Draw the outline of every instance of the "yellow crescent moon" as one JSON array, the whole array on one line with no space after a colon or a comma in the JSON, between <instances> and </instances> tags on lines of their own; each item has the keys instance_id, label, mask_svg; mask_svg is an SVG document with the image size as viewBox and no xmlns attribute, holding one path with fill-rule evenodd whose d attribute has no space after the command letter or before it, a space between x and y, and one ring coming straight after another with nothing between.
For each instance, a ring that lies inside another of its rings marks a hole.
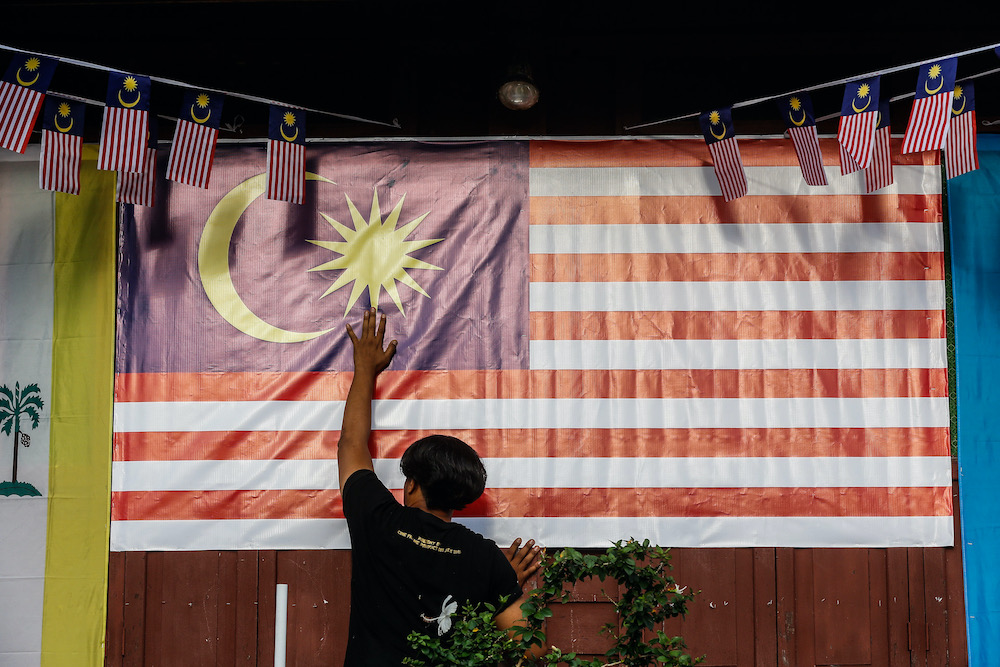
<instances>
[{"instance_id":1,"label":"yellow crescent moon","mask_svg":"<svg viewBox=\"0 0 1000 667\"><path fill-rule=\"evenodd\" d=\"M278 343L291 343L309 341L334 329L310 332L295 332L282 329L267 323L251 311L236 291L230 271L229 260L229 250L236 225L241 216L252 203L266 191L266 174L258 174L237 185L222 198L207 219L199 244L198 265L201 282L211 303L224 319L242 332L261 340ZM306 179L334 183L328 179L307 171Z\"/></svg>"},{"instance_id":2,"label":"yellow crescent moon","mask_svg":"<svg viewBox=\"0 0 1000 667\"><path fill-rule=\"evenodd\" d=\"M934 90L929 90L928 85L929 81L925 81L925 92L930 95L934 95L942 89L944 82L944 76L942 75L940 81L938 85Z\"/></svg>"},{"instance_id":3,"label":"yellow crescent moon","mask_svg":"<svg viewBox=\"0 0 1000 667\"><path fill-rule=\"evenodd\" d=\"M298 132L298 128L296 127L294 135L290 137L285 134L283 122L279 127L280 134L286 141L293 142L297 137Z\"/></svg>"},{"instance_id":4,"label":"yellow crescent moon","mask_svg":"<svg viewBox=\"0 0 1000 667\"><path fill-rule=\"evenodd\" d=\"M712 136L718 140L722 140L726 135L726 127L723 123L722 128L722 133L719 135L716 134L709 124L709 129Z\"/></svg>"},{"instance_id":5,"label":"yellow crescent moon","mask_svg":"<svg viewBox=\"0 0 1000 667\"><path fill-rule=\"evenodd\" d=\"M804 110L802 110L802 115L800 120L796 121L793 116L791 111L789 111L789 118L792 124L798 127L802 126L806 121L806 114Z\"/></svg>"},{"instance_id":6,"label":"yellow crescent moon","mask_svg":"<svg viewBox=\"0 0 1000 667\"><path fill-rule=\"evenodd\" d=\"M16 79L19 84L26 87L30 87L32 85L37 82L40 76L40 70L36 73L34 78L30 82L22 79L20 75L20 68L17 69L16 75Z\"/></svg>"},{"instance_id":7,"label":"yellow crescent moon","mask_svg":"<svg viewBox=\"0 0 1000 667\"><path fill-rule=\"evenodd\" d=\"M59 123L59 117L57 113L54 117L54 125L57 130L62 133L65 133L70 131L73 125L74 120L71 115L69 125L64 128Z\"/></svg>"},{"instance_id":8,"label":"yellow crescent moon","mask_svg":"<svg viewBox=\"0 0 1000 667\"><path fill-rule=\"evenodd\" d=\"M952 109L953 115L961 115L964 111L966 104L967 98L963 95L961 98L962 102L961 106L958 110Z\"/></svg>"},{"instance_id":9,"label":"yellow crescent moon","mask_svg":"<svg viewBox=\"0 0 1000 667\"><path fill-rule=\"evenodd\" d=\"M852 106L853 110L857 113L861 113L865 111L869 107L872 100L871 96L868 96L866 104L860 108L856 105L856 101L852 101Z\"/></svg>"},{"instance_id":10,"label":"yellow crescent moon","mask_svg":"<svg viewBox=\"0 0 1000 667\"><path fill-rule=\"evenodd\" d=\"M131 103L126 103L122 98L122 92L123 91L119 90L118 95L118 99L121 105L125 108L132 108L136 106L139 102L141 98L141 93L137 93L137 96L135 101Z\"/></svg>"},{"instance_id":11,"label":"yellow crescent moon","mask_svg":"<svg viewBox=\"0 0 1000 667\"><path fill-rule=\"evenodd\" d=\"M196 105L192 104L190 114L193 120L197 123L202 124L208 121L211 115L211 108L208 109L207 115L203 118L198 118L195 114L195 106Z\"/></svg>"}]
</instances>

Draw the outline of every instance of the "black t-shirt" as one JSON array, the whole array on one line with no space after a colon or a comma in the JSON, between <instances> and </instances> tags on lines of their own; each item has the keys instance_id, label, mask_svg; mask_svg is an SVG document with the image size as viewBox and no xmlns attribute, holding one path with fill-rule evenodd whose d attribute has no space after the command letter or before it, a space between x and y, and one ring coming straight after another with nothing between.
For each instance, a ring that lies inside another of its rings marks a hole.
<instances>
[{"instance_id":1,"label":"black t-shirt","mask_svg":"<svg viewBox=\"0 0 1000 667\"><path fill-rule=\"evenodd\" d=\"M352 542L352 571L350 629L345 666L396 667L411 650L405 637L414 630L433 636L447 631L443 619L454 602L460 611L466 602L495 604L505 595L508 605L517 600L522 593L511 565L495 543L457 523L447 522L419 509L402 507L371 470L359 470L351 475L342 489L344 507Z\"/></svg>"}]
</instances>

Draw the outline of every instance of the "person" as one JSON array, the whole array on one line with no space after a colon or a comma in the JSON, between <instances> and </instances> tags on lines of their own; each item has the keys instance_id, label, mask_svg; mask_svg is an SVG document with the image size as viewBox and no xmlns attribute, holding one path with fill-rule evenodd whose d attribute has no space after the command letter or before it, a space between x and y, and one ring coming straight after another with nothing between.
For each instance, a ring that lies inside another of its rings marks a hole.
<instances>
[{"instance_id":1,"label":"person","mask_svg":"<svg viewBox=\"0 0 1000 667\"><path fill-rule=\"evenodd\" d=\"M496 626L506 630L520 621L524 582L539 568L539 549L532 539L522 546L520 537L504 552L492 541L452 520L453 513L477 499L484 491L487 471L472 447L452 436L432 435L417 441L406 450L399 464L405 477L402 506L375 475L368 444L371 429L372 403L376 378L390 363L397 349L396 339L384 346L386 319L383 314L376 327L376 309L365 311L360 336L347 324L347 331L353 346L354 374L346 402L338 450L339 482L352 544L351 610L345 667L401 665L404 657L413 654L406 636L412 631L444 636L452 625L452 615L468 602L497 604Z\"/></svg>"}]
</instances>

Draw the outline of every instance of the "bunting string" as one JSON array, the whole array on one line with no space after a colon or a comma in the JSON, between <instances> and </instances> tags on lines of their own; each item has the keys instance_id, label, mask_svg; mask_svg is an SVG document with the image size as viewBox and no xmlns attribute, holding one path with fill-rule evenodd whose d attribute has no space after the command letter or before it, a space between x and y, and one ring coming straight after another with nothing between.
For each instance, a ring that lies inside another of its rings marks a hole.
<instances>
[{"instance_id":1,"label":"bunting string","mask_svg":"<svg viewBox=\"0 0 1000 667\"><path fill-rule=\"evenodd\" d=\"M797 93L810 92L847 84L856 80L891 74L915 68L949 58L956 58L986 51L1000 47L1000 43L993 44L940 57L879 70L855 76L795 90L780 94L734 103L731 108L737 108L751 106L780 99ZM679 116L625 127L625 131L630 131L699 117L700 111ZM1000 71L999 68L968 77L963 77L964 80L980 77ZM892 102L914 96L914 92L897 97L891 98ZM841 115L837 113L815 119L819 121L826 120Z\"/></svg>"},{"instance_id":2,"label":"bunting string","mask_svg":"<svg viewBox=\"0 0 1000 667\"><path fill-rule=\"evenodd\" d=\"M260 97L202 86L196 86L182 81L156 76L148 76L150 80L159 83L176 87L197 90L205 90L211 92L266 105L277 105L296 108L310 113L323 115L356 122L386 127L401 128L398 119L389 122L365 118L352 115L300 106ZM110 73L122 70L82 60L37 52L31 52L44 57L55 59L63 63ZM54 94L90 105L104 106L103 102L69 95L55 91L48 91ZM21 49L0 43L0 49L13 52L25 52Z\"/></svg>"}]
</instances>

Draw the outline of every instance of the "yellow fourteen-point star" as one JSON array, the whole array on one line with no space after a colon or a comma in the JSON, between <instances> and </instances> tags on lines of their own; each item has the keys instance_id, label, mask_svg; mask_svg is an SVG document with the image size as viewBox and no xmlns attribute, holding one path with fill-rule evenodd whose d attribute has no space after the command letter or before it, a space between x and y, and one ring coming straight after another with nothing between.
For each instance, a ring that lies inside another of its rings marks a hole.
<instances>
[{"instance_id":1,"label":"yellow fourteen-point star","mask_svg":"<svg viewBox=\"0 0 1000 667\"><path fill-rule=\"evenodd\" d=\"M444 239L413 241L405 240L426 217L426 213L397 228L404 197L402 197L383 222L377 192L373 196L370 216L366 221L348 196L347 201L354 226L352 230L324 213L320 214L345 240L337 242L309 240L314 244L337 253L340 257L310 269L310 271L343 270L335 282L323 293L322 298L348 284L354 283L344 316L367 288L372 305L378 303L380 292L384 289L405 317L396 283L401 283L425 296L430 297L407 271L411 269L443 270L438 267L412 257L410 253L439 242Z\"/></svg>"}]
</instances>

